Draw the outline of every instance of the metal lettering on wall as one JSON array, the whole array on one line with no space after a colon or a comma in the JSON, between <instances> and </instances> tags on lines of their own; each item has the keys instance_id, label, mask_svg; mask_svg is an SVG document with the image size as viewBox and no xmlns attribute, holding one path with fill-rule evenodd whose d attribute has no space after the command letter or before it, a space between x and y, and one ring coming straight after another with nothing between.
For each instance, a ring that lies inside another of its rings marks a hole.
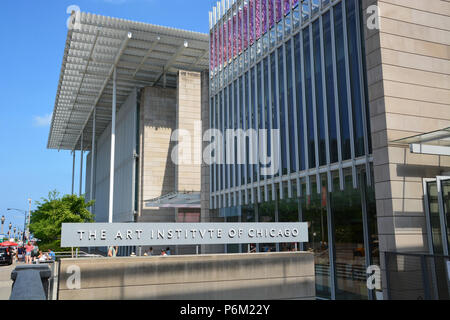
<instances>
[{"instance_id":1,"label":"metal lettering on wall","mask_svg":"<svg viewBox=\"0 0 450 320\"><path fill-rule=\"evenodd\" d=\"M285 243L308 242L308 228L307 223L128 223L106 224L108 223L74 224L62 224L61 247L85 247L122 246L192 245L254 243Z\"/></svg>"}]
</instances>

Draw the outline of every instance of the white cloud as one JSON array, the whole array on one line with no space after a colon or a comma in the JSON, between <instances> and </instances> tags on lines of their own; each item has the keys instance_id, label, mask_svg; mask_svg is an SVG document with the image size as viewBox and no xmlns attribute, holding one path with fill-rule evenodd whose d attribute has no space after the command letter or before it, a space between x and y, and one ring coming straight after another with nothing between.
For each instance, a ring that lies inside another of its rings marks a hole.
<instances>
[{"instance_id":1,"label":"white cloud","mask_svg":"<svg viewBox=\"0 0 450 320\"><path fill-rule=\"evenodd\" d=\"M113 4L122 4L127 2L129 0L102 0L105 2Z\"/></svg>"},{"instance_id":2,"label":"white cloud","mask_svg":"<svg viewBox=\"0 0 450 320\"><path fill-rule=\"evenodd\" d=\"M52 118L52 114L46 114L48 115L40 116L35 116L33 120L33 122L34 126L39 127L43 127L50 126Z\"/></svg>"}]
</instances>

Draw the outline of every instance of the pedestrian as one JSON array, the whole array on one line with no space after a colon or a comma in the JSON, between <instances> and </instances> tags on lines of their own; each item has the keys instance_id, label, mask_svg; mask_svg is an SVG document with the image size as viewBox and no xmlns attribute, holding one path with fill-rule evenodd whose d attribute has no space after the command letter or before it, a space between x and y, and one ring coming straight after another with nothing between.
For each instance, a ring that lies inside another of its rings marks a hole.
<instances>
[{"instance_id":1,"label":"pedestrian","mask_svg":"<svg viewBox=\"0 0 450 320\"><path fill-rule=\"evenodd\" d=\"M56 256L54 252L50 249L48 249L48 254L49 260L54 261L56 260Z\"/></svg>"},{"instance_id":2,"label":"pedestrian","mask_svg":"<svg viewBox=\"0 0 450 320\"><path fill-rule=\"evenodd\" d=\"M34 262L38 259L39 255L39 248L36 244L36 242L32 242L33 248L31 255L32 259L32 262Z\"/></svg>"},{"instance_id":3,"label":"pedestrian","mask_svg":"<svg viewBox=\"0 0 450 320\"><path fill-rule=\"evenodd\" d=\"M27 264L31 264L31 254L34 247L30 242L27 242L27 243L25 247L25 263Z\"/></svg>"},{"instance_id":4,"label":"pedestrian","mask_svg":"<svg viewBox=\"0 0 450 320\"><path fill-rule=\"evenodd\" d=\"M116 247L112 246L110 246L108 252L108 257L116 257L117 255Z\"/></svg>"},{"instance_id":5,"label":"pedestrian","mask_svg":"<svg viewBox=\"0 0 450 320\"><path fill-rule=\"evenodd\" d=\"M167 256L167 254L165 250L163 248L161 251L161 256Z\"/></svg>"},{"instance_id":6,"label":"pedestrian","mask_svg":"<svg viewBox=\"0 0 450 320\"><path fill-rule=\"evenodd\" d=\"M171 254L170 248L168 247L167 246L166 253L169 257Z\"/></svg>"}]
</instances>

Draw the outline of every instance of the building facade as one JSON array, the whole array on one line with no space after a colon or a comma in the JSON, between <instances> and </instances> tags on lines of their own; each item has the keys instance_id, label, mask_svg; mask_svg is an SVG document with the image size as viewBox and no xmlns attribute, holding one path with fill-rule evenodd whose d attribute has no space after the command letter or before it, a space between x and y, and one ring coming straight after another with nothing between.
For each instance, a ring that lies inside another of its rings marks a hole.
<instances>
[{"instance_id":1,"label":"building facade","mask_svg":"<svg viewBox=\"0 0 450 320\"><path fill-rule=\"evenodd\" d=\"M230 153L234 161L219 161L210 166L209 177L204 171L203 180L210 184L209 217L226 221L249 221L270 222L303 221L309 223L309 243L298 244L302 250L315 252L317 297L328 299L375 299L376 291L367 288L367 268L372 265L381 266L385 298L387 282L384 252L401 252L427 253L430 249L423 181L448 171L448 156L418 154L410 151L407 144L397 140L449 126L449 3L444 1L374 1L338 0L334 1L246 0L219 2L210 15L210 76L209 109L201 118L224 135L227 130L243 130L248 134L241 139L218 139L222 160ZM279 170L267 175L260 170L268 166L268 162L249 158L248 154L256 150L257 154L279 162ZM292 249L289 245L268 245L257 247L259 251ZM272 129L252 143L250 130L266 130ZM240 247L227 246L227 252L247 251L248 243ZM244 146L245 159L240 159L235 144ZM277 132L279 136L271 139L271 132Z\"/></svg>"},{"instance_id":2,"label":"building facade","mask_svg":"<svg viewBox=\"0 0 450 320\"><path fill-rule=\"evenodd\" d=\"M85 196L86 200L96 200L91 210L96 222L123 223L146 222L200 222L201 158L196 156L201 153L201 108L202 76L208 68L208 34L198 33L81 12L72 12L73 24L69 26L49 137L48 148L73 151L72 193L76 192L74 188L76 151L80 153L80 188L78 194ZM195 137L191 142L194 147L187 152L178 146L184 137L178 133ZM195 248L173 248L173 253L195 253ZM120 254L128 256L131 252L140 253L134 248L120 248ZM193 162L188 160L200 158Z\"/></svg>"}]
</instances>

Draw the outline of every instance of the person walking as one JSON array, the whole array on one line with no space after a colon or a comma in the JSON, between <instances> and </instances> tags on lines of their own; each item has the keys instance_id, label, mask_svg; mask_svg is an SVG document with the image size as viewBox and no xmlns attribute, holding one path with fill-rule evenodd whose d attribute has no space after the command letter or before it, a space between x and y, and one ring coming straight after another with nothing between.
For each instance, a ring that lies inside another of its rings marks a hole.
<instances>
[{"instance_id":1,"label":"person walking","mask_svg":"<svg viewBox=\"0 0 450 320\"><path fill-rule=\"evenodd\" d=\"M27 264L31 264L31 254L34 248L34 246L29 242L28 241L25 247L25 263Z\"/></svg>"}]
</instances>

